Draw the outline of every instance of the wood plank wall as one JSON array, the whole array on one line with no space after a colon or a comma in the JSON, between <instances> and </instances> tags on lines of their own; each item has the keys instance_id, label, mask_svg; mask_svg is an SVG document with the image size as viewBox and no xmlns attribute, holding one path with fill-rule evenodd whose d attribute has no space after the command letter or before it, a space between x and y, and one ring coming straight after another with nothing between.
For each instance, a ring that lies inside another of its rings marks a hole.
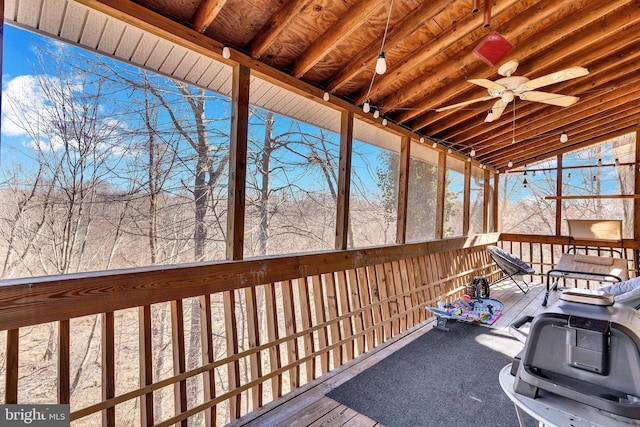
<instances>
[{"instance_id":1,"label":"wood plank wall","mask_svg":"<svg viewBox=\"0 0 640 427\"><path fill-rule=\"evenodd\" d=\"M58 401L72 403L71 419L82 423L86 416L107 426L120 425L118 406L137 400L141 425L185 425L187 418L203 413L206 425L219 425L239 417L366 352L426 319L424 306L458 298L475 275L493 275L496 269L486 253L486 245L497 243L498 233L464 238L456 238L421 243L323 253L193 265L5 281L0 292L0 328L6 331L4 403L26 403L19 367L21 328L53 322L58 324L60 345L54 381L58 380ZM98 314L103 329L99 335L102 369L93 375L102 377L102 397L100 402L80 408L69 393L70 363L76 356L74 347L69 345L69 336L79 335L73 319ZM117 355L114 351L117 312L126 309L137 317L139 385L123 393L116 386ZM162 379L155 378L157 358L151 342L152 331L159 326L150 309L155 304L169 304L173 374ZM201 361L196 367L188 367L186 344L189 340L186 313L187 300L195 297L200 307ZM161 419L154 411L154 393L163 388L173 389L172 416ZM224 333L224 354L214 358L212 339L215 321ZM187 385L192 377L201 382L199 405L187 401ZM223 300L222 308L211 303Z\"/></svg>"}]
</instances>

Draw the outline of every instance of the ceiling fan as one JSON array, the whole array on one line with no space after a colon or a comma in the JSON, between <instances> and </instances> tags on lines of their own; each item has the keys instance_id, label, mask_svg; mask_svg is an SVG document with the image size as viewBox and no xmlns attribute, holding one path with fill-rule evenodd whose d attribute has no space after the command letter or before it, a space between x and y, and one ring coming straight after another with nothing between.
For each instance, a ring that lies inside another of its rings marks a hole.
<instances>
[{"instance_id":1,"label":"ceiling fan","mask_svg":"<svg viewBox=\"0 0 640 427\"><path fill-rule=\"evenodd\" d=\"M523 100L539 102L547 104L565 107L575 104L579 99L579 97L538 91L536 89L549 85L584 76L590 72L585 68L577 66L565 69L530 80L526 77L512 75L520 64L515 59L500 66L497 73L504 77L494 81L486 79L470 79L466 81L488 89L489 95L436 109L437 112L453 109L477 102L498 98L492 108L492 120L498 119L506 107L516 96Z\"/></svg>"}]
</instances>

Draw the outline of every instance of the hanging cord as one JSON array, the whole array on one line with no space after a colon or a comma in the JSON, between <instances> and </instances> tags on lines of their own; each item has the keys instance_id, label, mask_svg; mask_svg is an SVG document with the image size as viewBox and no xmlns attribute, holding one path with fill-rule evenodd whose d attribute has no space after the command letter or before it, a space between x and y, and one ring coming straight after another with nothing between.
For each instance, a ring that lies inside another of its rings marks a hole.
<instances>
[{"instance_id":1,"label":"hanging cord","mask_svg":"<svg viewBox=\"0 0 640 427\"><path fill-rule=\"evenodd\" d=\"M386 40L387 35L390 22L390 19L393 6L394 0L391 0L389 11L385 28L383 35L383 37L379 54L383 52L384 52L384 47ZM368 100L376 75L375 68L374 71L365 99Z\"/></svg>"}]
</instances>

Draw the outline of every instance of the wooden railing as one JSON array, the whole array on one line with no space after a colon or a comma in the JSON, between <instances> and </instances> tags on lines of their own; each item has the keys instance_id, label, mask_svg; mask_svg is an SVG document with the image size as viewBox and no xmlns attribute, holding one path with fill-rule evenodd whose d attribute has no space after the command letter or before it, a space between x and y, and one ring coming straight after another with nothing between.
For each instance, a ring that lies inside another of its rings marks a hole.
<instances>
[{"instance_id":1,"label":"wooden railing","mask_svg":"<svg viewBox=\"0 0 640 427\"><path fill-rule=\"evenodd\" d=\"M465 238L456 238L412 244L181 266L163 267L5 281L0 282L0 328L6 336L2 365L5 382L2 391L4 403L70 403L72 425L186 425L189 418L196 424L219 425L227 423L324 374L425 320L424 305L457 298L475 275L497 276L496 267L487 256L486 245L498 242L497 233Z\"/></svg>"}]
</instances>

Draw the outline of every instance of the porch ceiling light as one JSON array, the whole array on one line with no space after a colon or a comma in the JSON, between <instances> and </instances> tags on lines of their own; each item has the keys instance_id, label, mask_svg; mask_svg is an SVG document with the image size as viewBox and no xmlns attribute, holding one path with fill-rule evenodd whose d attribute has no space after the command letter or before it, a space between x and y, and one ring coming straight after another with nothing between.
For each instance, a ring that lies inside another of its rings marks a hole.
<instances>
[{"instance_id":1,"label":"porch ceiling light","mask_svg":"<svg viewBox=\"0 0 640 427\"><path fill-rule=\"evenodd\" d=\"M375 69L376 73L380 75L384 74L387 70L387 66L385 58L385 52L380 52L377 60Z\"/></svg>"},{"instance_id":2,"label":"porch ceiling light","mask_svg":"<svg viewBox=\"0 0 640 427\"><path fill-rule=\"evenodd\" d=\"M568 136L566 132L567 131L562 131L560 138L560 142L563 143L569 142L568 141Z\"/></svg>"}]
</instances>

